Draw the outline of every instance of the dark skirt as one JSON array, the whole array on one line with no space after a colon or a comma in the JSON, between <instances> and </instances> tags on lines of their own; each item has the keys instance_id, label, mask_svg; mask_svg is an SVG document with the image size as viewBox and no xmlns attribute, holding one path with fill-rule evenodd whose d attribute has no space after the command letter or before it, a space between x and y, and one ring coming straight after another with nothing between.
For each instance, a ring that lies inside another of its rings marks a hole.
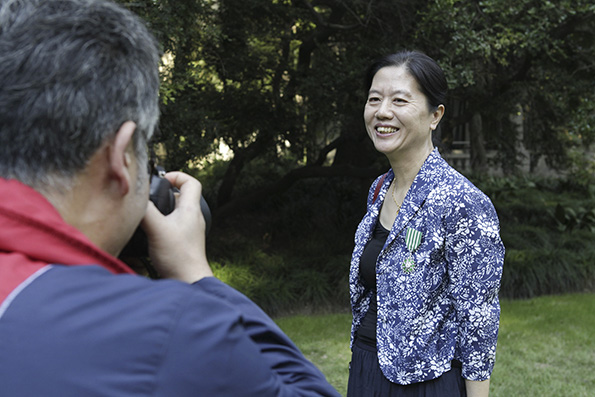
<instances>
[{"instance_id":1,"label":"dark skirt","mask_svg":"<svg viewBox=\"0 0 595 397\"><path fill-rule=\"evenodd\" d=\"M383 374L379 365L375 348L356 340L353 345L352 360L350 365L347 397L389 397L393 396L404 397L466 397L465 382L461 375L461 365L453 365L451 370L432 380L408 385L399 385L388 380Z\"/></svg>"}]
</instances>

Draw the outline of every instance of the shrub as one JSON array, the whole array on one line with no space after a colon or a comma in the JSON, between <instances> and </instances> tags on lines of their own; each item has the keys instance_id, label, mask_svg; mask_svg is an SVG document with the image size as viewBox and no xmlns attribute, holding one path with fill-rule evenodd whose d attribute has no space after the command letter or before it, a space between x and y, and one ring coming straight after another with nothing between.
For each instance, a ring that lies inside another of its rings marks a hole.
<instances>
[{"instance_id":1,"label":"shrub","mask_svg":"<svg viewBox=\"0 0 595 397\"><path fill-rule=\"evenodd\" d=\"M272 255L256 249L250 249L242 252L236 251L230 258L223 261L212 262L213 271L216 277L245 294L271 315L280 315L298 310L302 312L311 310L320 311L329 307L344 306L348 303L347 271L337 269L349 263L349 258L333 258L326 266L314 267L301 263L301 258L293 258L289 261L278 255Z\"/></svg>"},{"instance_id":2,"label":"shrub","mask_svg":"<svg viewBox=\"0 0 595 397\"><path fill-rule=\"evenodd\" d=\"M595 283L595 210L591 194L584 186L560 179L540 179L530 180L526 178L490 178L477 183L484 191L491 194L501 222L501 235L506 248L501 294L505 298L527 298L540 295L571 292L593 291Z\"/></svg>"},{"instance_id":3,"label":"shrub","mask_svg":"<svg viewBox=\"0 0 595 397\"><path fill-rule=\"evenodd\" d=\"M264 201L256 208L235 216L214 228L215 234L209 237L208 246L216 275L254 300L269 313L279 315L297 311L313 311L349 306L348 273L355 229L364 212L368 181L360 181L358 186L345 177L323 180L302 180L284 194ZM560 179L500 178L476 178L475 183L492 198L501 222L501 234L506 250L501 296L507 298L527 298L540 295L567 292L595 291L595 233L593 229L595 208L592 192L584 186Z\"/></svg>"},{"instance_id":4,"label":"shrub","mask_svg":"<svg viewBox=\"0 0 595 397\"><path fill-rule=\"evenodd\" d=\"M512 249L507 251L502 282L501 296L508 298L528 298L542 295L563 293L569 291L579 291L592 290L595 274L593 270L594 251L588 252L583 252L557 248L541 250L531 249L520 250Z\"/></svg>"}]
</instances>

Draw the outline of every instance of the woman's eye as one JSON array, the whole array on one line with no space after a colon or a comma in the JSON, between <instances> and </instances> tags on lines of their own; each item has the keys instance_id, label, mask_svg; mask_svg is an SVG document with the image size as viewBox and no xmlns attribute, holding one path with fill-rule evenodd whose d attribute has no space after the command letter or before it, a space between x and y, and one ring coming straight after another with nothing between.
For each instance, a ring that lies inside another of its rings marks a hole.
<instances>
[{"instance_id":1,"label":"woman's eye","mask_svg":"<svg viewBox=\"0 0 595 397\"><path fill-rule=\"evenodd\" d=\"M368 100L368 102L372 103L374 102L378 102L381 100L377 97L369 97Z\"/></svg>"},{"instance_id":2,"label":"woman's eye","mask_svg":"<svg viewBox=\"0 0 595 397\"><path fill-rule=\"evenodd\" d=\"M408 102L404 99L402 98L396 98L395 97L394 102L401 103L405 103Z\"/></svg>"}]
</instances>

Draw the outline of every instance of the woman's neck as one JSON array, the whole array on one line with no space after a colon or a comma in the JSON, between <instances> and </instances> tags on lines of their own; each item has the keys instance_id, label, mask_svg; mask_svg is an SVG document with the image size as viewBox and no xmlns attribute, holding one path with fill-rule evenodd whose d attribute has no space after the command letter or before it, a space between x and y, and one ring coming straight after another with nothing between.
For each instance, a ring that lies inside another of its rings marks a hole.
<instances>
[{"instance_id":1,"label":"woman's neck","mask_svg":"<svg viewBox=\"0 0 595 397\"><path fill-rule=\"evenodd\" d=\"M411 156L403 155L389 160L393 171L395 175L395 197L400 198L400 203L404 199L406 194L426 159L431 154L433 147L421 152L421 154L415 154Z\"/></svg>"}]
</instances>

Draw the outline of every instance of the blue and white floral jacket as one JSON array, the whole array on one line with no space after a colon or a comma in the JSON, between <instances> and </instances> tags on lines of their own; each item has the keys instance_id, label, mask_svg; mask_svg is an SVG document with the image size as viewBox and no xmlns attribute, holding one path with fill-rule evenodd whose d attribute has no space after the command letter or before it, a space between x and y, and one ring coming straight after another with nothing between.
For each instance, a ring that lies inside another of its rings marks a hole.
<instances>
[{"instance_id":1,"label":"blue and white floral jacket","mask_svg":"<svg viewBox=\"0 0 595 397\"><path fill-rule=\"evenodd\" d=\"M393 382L404 385L436 378L450 369L452 359L462 361L462 374L465 379L480 381L490 377L494 364L500 312L498 295L505 251L499 233L499 220L490 199L463 176L447 164L435 149L426 160L410 188L377 261L376 269L378 314L377 321L377 345L379 362L384 375ZM373 182L368 196L367 212L357 228L350 272L350 293L353 316L351 341L369 307L371 292L366 292L361 280L359 267L362 251L370 239L394 173L390 169L384 179L380 177ZM406 244L406 234L422 238ZM382 179L381 188L376 189Z\"/></svg>"}]
</instances>

